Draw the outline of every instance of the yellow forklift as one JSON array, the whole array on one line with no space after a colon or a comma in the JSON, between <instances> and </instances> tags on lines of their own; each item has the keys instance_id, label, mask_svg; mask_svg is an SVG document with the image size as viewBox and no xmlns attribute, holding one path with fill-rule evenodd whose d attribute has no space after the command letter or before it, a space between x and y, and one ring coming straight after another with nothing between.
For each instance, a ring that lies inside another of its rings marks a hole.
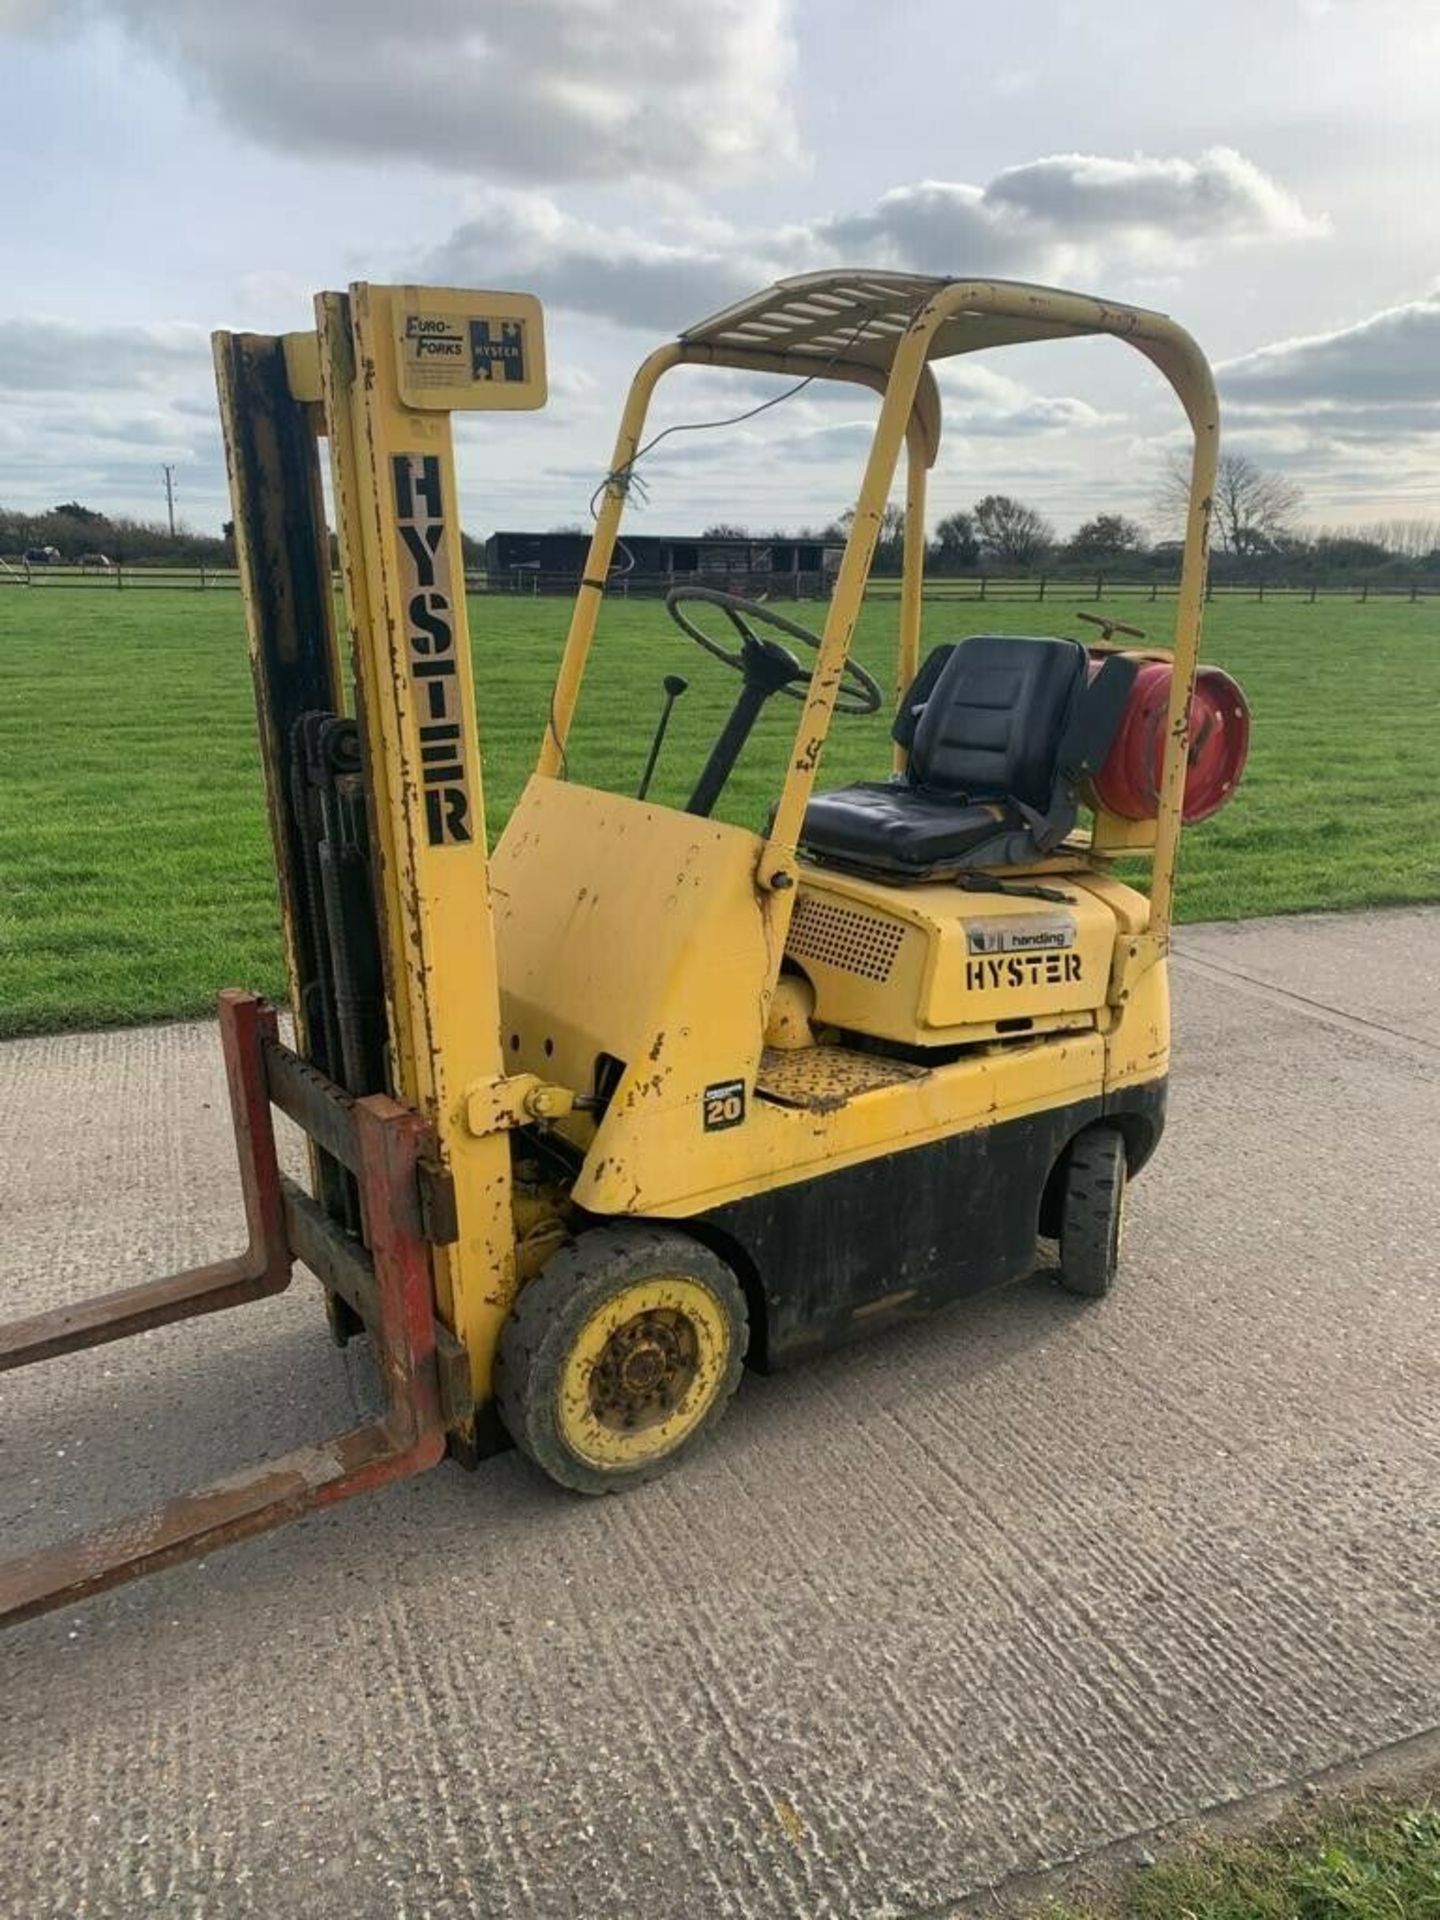
<instances>
[{"instance_id":1,"label":"yellow forklift","mask_svg":"<svg viewBox=\"0 0 1440 1920\"><path fill-rule=\"evenodd\" d=\"M250 1238L242 1256L0 1327L0 1367L25 1364L282 1290L299 1261L321 1281L334 1335L370 1334L386 1404L374 1421L0 1570L0 1619L19 1620L454 1456L468 1465L512 1441L559 1482L590 1494L626 1487L666 1467L722 1412L747 1360L768 1369L1031 1270L1040 1236L1058 1240L1061 1283L1100 1296L1116 1273L1124 1192L1160 1139L1170 1050L1166 963L1179 828L1229 797L1245 754L1245 703L1231 681L1196 667L1218 423L1208 364L1187 334L1163 315L1030 285L836 270L783 281L690 329L643 361L629 392L532 777L492 852L487 843L450 421L456 411L541 407L547 394L541 309L526 295L370 285L318 296L314 329L279 337L218 333L215 351L289 974L293 1045L258 996L227 991L219 1008ZM772 605L698 584L669 595L677 628L740 681L732 710L682 807L570 779L567 744L657 381L687 364L867 385L882 397L846 549L816 629ZM1167 377L1193 429L1192 487L1172 650L1117 646L1111 621L1095 641L950 633L921 660L925 493L941 435L935 360L997 346L1090 335L1128 341ZM879 529L903 451L906 461L905 553L893 701L850 655ZM799 709L788 762L766 818L734 825L713 814L762 709L785 696ZM817 785L832 720L889 706L875 726L874 779L829 792ZM309 1186L281 1174L272 1123L278 1107L308 1136ZM349 646L338 633L319 460L327 442ZM1149 858L1146 893L1115 877L1117 856Z\"/></svg>"}]
</instances>

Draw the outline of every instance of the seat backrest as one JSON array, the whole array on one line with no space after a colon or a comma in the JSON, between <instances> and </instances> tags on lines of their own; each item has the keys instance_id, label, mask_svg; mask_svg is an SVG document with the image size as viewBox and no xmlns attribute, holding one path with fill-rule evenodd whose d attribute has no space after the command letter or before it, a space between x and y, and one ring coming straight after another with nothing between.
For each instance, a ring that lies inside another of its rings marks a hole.
<instances>
[{"instance_id":1,"label":"seat backrest","mask_svg":"<svg viewBox=\"0 0 1440 1920\"><path fill-rule=\"evenodd\" d=\"M976 634L957 644L931 688L915 726L906 776L909 783L931 793L972 797L1007 796L1041 812L1049 807L1055 786L1057 755L1065 729L1086 682L1086 651L1076 640Z\"/></svg>"},{"instance_id":2,"label":"seat backrest","mask_svg":"<svg viewBox=\"0 0 1440 1920\"><path fill-rule=\"evenodd\" d=\"M957 643L949 642L937 645L926 655L899 705L891 731L892 739L909 752L913 744L915 732L926 704Z\"/></svg>"}]
</instances>

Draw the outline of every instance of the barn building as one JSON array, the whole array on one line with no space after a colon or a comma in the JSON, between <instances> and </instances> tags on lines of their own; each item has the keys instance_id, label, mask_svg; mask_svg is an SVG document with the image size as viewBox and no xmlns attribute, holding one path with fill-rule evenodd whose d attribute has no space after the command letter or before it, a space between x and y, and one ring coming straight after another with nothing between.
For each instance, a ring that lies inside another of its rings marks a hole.
<instances>
[{"instance_id":1,"label":"barn building","mask_svg":"<svg viewBox=\"0 0 1440 1920\"><path fill-rule=\"evenodd\" d=\"M689 536L629 535L618 544L609 584L629 592L663 592L673 585L698 582L719 583L742 593L765 589L780 593L811 594L826 591L840 558L842 545L812 540ZM492 591L572 593L578 586L589 547L589 535L578 532L496 532L484 543L486 586Z\"/></svg>"}]
</instances>

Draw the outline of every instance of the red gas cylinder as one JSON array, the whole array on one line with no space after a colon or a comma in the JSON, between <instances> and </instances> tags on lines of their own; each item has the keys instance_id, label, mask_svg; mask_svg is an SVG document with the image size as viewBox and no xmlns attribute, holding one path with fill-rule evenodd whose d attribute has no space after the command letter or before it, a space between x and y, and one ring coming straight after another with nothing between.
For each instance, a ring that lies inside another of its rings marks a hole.
<instances>
[{"instance_id":1,"label":"red gas cylinder","mask_svg":"<svg viewBox=\"0 0 1440 1920\"><path fill-rule=\"evenodd\" d=\"M1133 821L1156 818L1172 669L1168 662L1145 661L1140 666L1104 765L1093 782L1096 801L1114 814ZM1190 740L1182 817L1187 825L1203 820L1217 812L1231 797L1243 771L1248 753L1251 716L1241 687L1220 668L1199 667L1190 709Z\"/></svg>"}]
</instances>

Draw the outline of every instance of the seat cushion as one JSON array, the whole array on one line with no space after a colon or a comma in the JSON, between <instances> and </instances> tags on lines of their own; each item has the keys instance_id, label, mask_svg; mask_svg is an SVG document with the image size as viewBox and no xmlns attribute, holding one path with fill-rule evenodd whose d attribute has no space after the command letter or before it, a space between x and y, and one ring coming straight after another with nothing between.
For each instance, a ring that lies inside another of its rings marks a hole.
<instances>
[{"instance_id":1,"label":"seat cushion","mask_svg":"<svg viewBox=\"0 0 1440 1920\"><path fill-rule=\"evenodd\" d=\"M1023 830L1023 823L1003 802L960 803L953 799L929 795L901 783L861 783L815 796L807 807L801 842L813 856L836 863L916 877L937 870L960 867L997 841L999 861L1015 856L1006 849L1014 829Z\"/></svg>"},{"instance_id":2,"label":"seat cushion","mask_svg":"<svg viewBox=\"0 0 1440 1920\"><path fill-rule=\"evenodd\" d=\"M910 749L903 780L855 785L813 797L800 836L807 851L823 861L912 877L1026 862L1046 850L1074 824L1075 795L1057 790L1059 749L1084 700L1088 657L1078 641L979 634L929 656L901 705L894 736Z\"/></svg>"},{"instance_id":3,"label":"seat cushion","mask_svg":"<svg viewBox=\"0 0 1440 1920\"><path fill-rule=\"evenodd\" d=\"M908 768L908 782L927 792L965 798L1010 797L1041 813L1051 804L1059 744L1086 682L1086 650L1077 642L1064 639L975 634L956 646L929 691L915 727Z\"/></svg>"}]
</instances>

